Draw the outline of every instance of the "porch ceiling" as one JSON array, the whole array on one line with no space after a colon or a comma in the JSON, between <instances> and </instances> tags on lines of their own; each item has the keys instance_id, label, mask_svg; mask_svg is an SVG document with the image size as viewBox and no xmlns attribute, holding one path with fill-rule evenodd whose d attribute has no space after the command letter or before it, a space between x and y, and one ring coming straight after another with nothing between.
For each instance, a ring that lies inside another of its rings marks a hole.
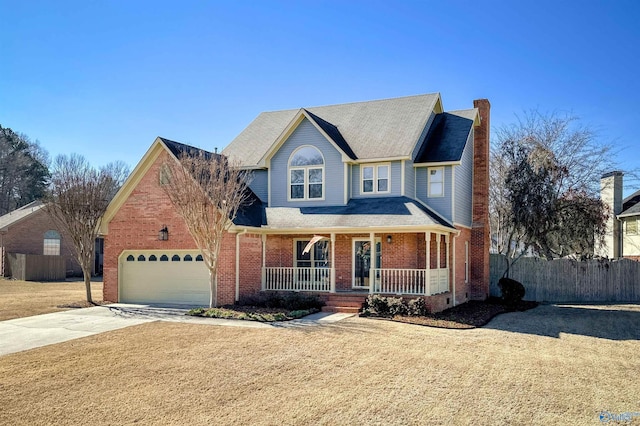
<instances>
[{"instance_id":1,"label":"porch ceiling","mask_svg":"<svg viewBox=\"0 0 640 426\"><path fill-rule=\"evenodd\" d=\"M267 227L271 229L288 230L302 228L333 228L357 228L442 227L455 229L450 223L440 216L414 200L406 197L385 197L383 198L353 199L344 206L291 208L285 207L272 207L266 208Z\"/></svg>"}]
</instances>

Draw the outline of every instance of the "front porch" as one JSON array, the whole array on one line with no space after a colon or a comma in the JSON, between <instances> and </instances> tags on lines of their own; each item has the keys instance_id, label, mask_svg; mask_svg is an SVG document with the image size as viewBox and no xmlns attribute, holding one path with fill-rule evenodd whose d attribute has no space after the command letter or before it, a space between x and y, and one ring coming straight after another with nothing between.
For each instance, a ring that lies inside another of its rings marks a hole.
<instances>
[{"instance_id":1,"label":"front porch","mask_svg":"<svg viewBox=\"0 0 640 426\"><path fill-rule=\"evenodd\" d=\"M404 295L414 295L429 296L449 292L449 268L423 269L374 268L369 271L368 282L373 282L374 286L368 285L358 287L361 289L366 290L370 293ZM299 291L336 293L336 286L330 277L335 277L335 268L287 267L263 267L262 291Z\"/></svg>"},{"instance_id":2,"label":"front porch","mask_svg":"<svg viewBox=\"0 0 640 426\"><path fill-rule=\"evenodd\" d=\"M392 295L413 296L431 296L449 292L451 276L450 257L450 233L428 232L421 233L391 234L378 235L374 233L368 235L346 234L331 234L308 246L314 235L264 235L263 241L262 291L302 291L320 293L331 293L353 291ZM376 247L373 255L370 247Z\"/></svg>"}]
</instances>

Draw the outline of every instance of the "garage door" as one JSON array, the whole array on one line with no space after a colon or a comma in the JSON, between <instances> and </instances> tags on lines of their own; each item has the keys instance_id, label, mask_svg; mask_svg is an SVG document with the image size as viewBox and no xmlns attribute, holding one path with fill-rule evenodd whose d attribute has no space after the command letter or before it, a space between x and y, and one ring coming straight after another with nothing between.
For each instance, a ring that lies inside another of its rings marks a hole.
<instances>
[{"instance_id":1,"label":"garage door","mask_svg":"<svg viewBox=\"0 0 640 426\"><path fill-rule=\"evenodd\" d=\"M198 251L124 251L120 258L120 302L127 303L142 303L208 305L209 301L209 272Z\"/></svg>"}]
</instances>

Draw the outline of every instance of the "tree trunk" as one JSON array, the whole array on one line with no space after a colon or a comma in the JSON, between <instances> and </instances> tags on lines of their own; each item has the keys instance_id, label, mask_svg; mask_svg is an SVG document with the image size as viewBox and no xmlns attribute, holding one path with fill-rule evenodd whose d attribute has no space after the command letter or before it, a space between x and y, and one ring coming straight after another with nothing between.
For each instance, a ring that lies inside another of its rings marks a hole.
<instances>
[{"instance_id":1,"label":"tree trunk","mask_svg":"<svg viewBox=\"0 0 640 426\"><path fill-rule=\"evenodd\" d=\"M217 307L217 274L214 272L210 270L210 300L209 307L212 308Z\"/></svg>"},{"instance_id":2,"label":"tree trunk","mask_svg":"<svg viewBox=\"0 0 640 426\"><path fill-rule=\"evenodd\" d=\"M87 302L93 304L93 302L91 292L91 269L87 270L86 266L83 265L82 268L84 279L85 286L86 290L86 294Z\"/></svg>"}]
</instances>

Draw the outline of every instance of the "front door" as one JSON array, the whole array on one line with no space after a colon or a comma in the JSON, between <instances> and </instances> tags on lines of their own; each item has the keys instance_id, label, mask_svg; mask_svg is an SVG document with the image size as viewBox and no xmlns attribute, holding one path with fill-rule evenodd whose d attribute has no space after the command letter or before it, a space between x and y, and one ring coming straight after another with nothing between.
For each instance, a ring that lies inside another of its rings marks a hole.
<instances>
[{"instance_id":1,"label":"front door","mask_svg":"<svg viewBox=\"0 0 640 426\"><path fill-rule=\"evenodd\" d=\"M375 251L373 267L371 260L371 243L370 239L358 238L353 239L353 276L352 287L355 289L369 289L370 271L371 268L381 268L381 241L379 237L375 239Z\"/></svg>"}]
</instances>

